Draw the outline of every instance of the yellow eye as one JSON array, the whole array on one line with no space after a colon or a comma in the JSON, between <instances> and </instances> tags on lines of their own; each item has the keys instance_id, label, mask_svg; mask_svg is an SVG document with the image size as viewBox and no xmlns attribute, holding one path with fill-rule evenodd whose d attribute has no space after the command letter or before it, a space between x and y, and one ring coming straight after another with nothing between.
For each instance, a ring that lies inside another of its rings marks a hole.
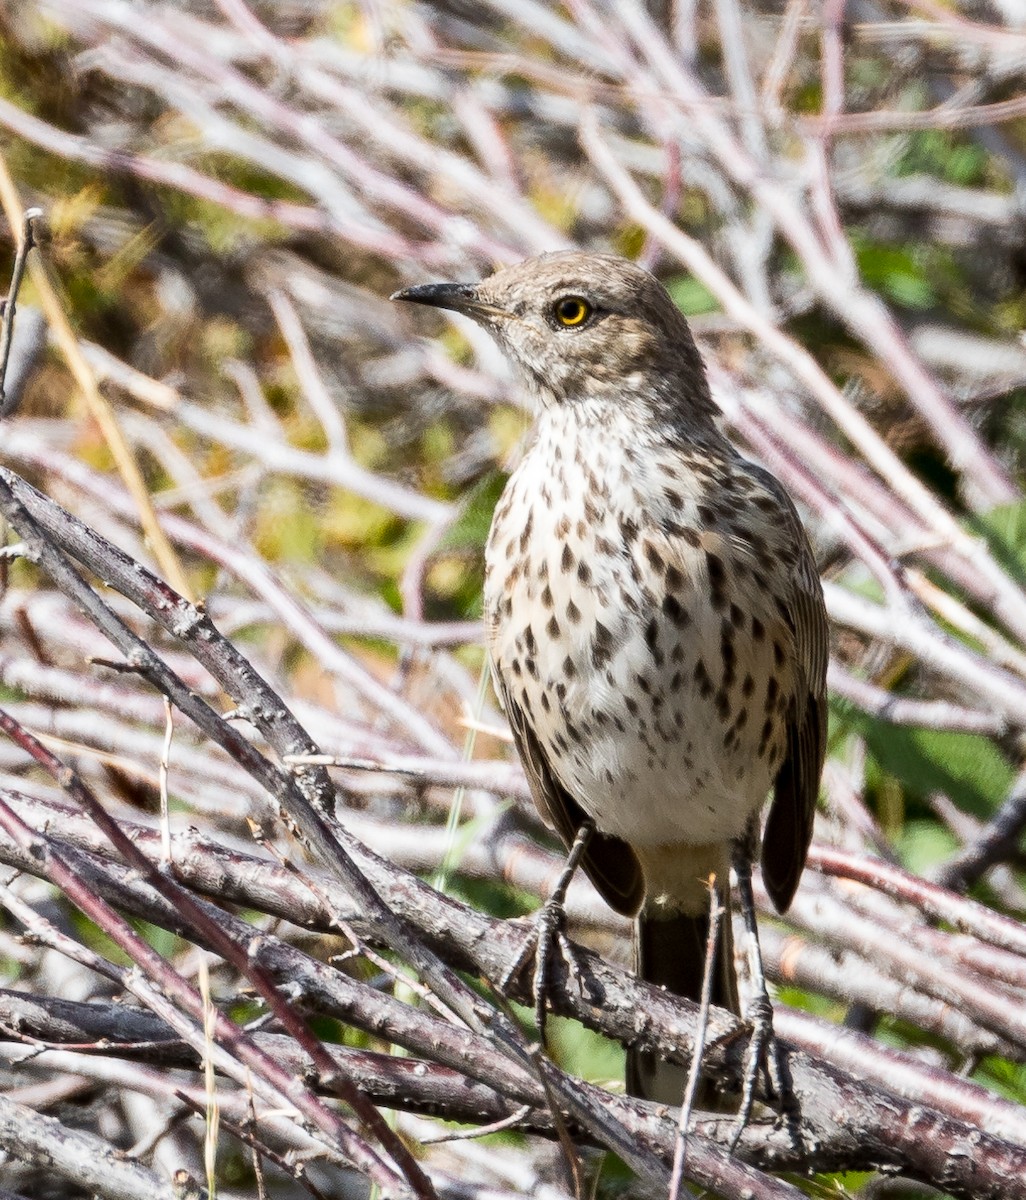
<instances>
[{"instance_id":1,"label":"yellow eye","mask_svg":"<svg viewBox=\"0 0 1026 1200\"><path fill-rule=\"evenodd\" d=\"M588 302L578 296L567 296L556 301L553 310L557 322L564 327L577 327L585 323L592 313L592 309Z\"/></svg>"}]
</instances>

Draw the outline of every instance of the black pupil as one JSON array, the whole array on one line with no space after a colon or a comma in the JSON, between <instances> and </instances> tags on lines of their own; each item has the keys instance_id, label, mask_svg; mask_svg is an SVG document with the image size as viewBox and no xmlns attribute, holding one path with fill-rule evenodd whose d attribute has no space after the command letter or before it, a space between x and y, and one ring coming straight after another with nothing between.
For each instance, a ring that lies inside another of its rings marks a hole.
<instances>
[{"instance_id":1,"label":"black pupil","mask_svg":"<svg viewBox=\"0 0 1026 1200\"><path fill-rule=\"evenodd\" d=\"M585 306L582 300L576 299L565 299L559 303L559 314L564 321L573 322L578 322L583 319L585 312Z\"/></svg>"}]
</instances>

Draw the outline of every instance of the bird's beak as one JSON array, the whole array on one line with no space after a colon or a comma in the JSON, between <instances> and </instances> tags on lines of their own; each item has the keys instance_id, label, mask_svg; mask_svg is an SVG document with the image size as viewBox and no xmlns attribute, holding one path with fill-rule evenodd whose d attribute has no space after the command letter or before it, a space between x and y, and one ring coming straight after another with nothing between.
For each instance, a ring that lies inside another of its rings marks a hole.
<instances>
[{"instance_id":1,"label":"bird's beak","mask_svg":"<svg viewBox=\"0 0 1026 1200\"><path fill-rule=\"evenodd\" d=\"M452 283L438 283L413 286L397 291L391 295L390 299L410 302L447 309L476 318L501 317L510 316L505 311L482 299L473 285Z\"/></svg>"}]
</instances>

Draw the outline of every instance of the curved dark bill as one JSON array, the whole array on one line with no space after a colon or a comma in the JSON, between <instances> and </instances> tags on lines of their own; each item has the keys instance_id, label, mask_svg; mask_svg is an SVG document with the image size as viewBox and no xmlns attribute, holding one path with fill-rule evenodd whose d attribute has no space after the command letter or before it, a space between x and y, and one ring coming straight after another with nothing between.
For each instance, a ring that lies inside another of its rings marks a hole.
<instances>
[{"instance_id":1,"label":"curved dark bill","mask_svg":"<svg viewBox=\"0 0 1026 1200\"><path fill-rule=\"evenodd\" d=\"M438 283L414 286L396 291L389 299L406 301L458 311L469 311L479 307L475 288L470 284Z\"/></svg>"}]
</instances>

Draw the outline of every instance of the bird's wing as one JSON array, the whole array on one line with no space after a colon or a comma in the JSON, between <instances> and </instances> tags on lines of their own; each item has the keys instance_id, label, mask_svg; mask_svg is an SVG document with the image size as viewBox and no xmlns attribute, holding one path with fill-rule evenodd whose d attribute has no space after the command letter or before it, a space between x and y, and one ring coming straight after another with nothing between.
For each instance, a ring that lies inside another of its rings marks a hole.
<instances>
[{"instance_id":1,"label":"bird's wing","mask_svg":"<svg viewBox=\"0 0 1026 1200\"><path fill-rule=\"evenodd\" d=\"M571 846L580 828L589 819L584 811L557 780L549 765L526 712L513 698L496 670L492 674L520 756L536 806L540 814L552 827L567 848ZM580 865L609 906L622 915L633 916L639 911L644 895L644 879L640 864L631 847L619 838L596 831L591 837Z\"/></svg>"},{"instance_id":2,"label":"bird's wing","mask_svg":"<svg viewBox=\"0 0 1026 1200\"><path fill-rule=\"evenodd\" d=\"M778 484L773 488L784 503L794 535L801 548L792 576L788 607L798 670L796 703L788 721L786 753L774 784L774 793L764 832L761 859L764 883L775 906L781 913L789 907L803 870L812 834L819 784L825 756L827 731L826 676L829 650L827 617L814 557L799 516Z\"/></svg>"}]
</instances>

